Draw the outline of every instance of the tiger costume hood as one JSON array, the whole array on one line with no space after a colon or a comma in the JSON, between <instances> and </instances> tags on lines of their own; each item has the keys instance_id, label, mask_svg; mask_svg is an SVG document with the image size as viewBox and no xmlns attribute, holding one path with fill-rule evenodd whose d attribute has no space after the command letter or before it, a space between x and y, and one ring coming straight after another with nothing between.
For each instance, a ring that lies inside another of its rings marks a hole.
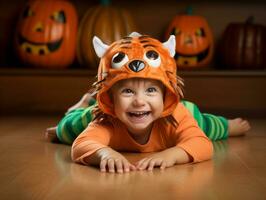
<instances>
[{"instance_id":1,"label":"tiger costume hood","mask_svg":"<svg viewBox=\"0 0 266 200\"><path fill-rule=\"evenodd\" d=\"M128 36L113 43L109 46L103 43L98 37L94 36L93 41L93 46L98 57L100 57L100 62L98 70L98 82L96 83L97 93L97 98L98 106L103 113L116 117L114 111L112 101L107 91L117 82L121 80L133 78L155 79L161 81L165 87L164 105L164 109L161 117L165 117L171 115L183 95L182 90L183 82L176 74L176 64L174 59L175 49L175 36L171 35L167 41L163 43L146 35L140 35L139 33L133 32Z\"/></svg>"}]
</instances>

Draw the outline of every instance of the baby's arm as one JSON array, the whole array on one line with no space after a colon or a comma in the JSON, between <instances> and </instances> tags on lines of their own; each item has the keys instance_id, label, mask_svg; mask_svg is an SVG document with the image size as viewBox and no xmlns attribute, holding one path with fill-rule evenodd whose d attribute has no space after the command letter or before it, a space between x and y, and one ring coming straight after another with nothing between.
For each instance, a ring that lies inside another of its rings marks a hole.
<instances>
[{"instance_id":1,"label":"baby's arm","mask_svg":"<svg viewBox=\"0 0 266 200\"><path fill-rule=\"evenodd\" d=\"M122 155L108 146L110 142L113 132L112 128L107 125L102 125L93 122L77 137L72 146L72 160L76 162L81 163L85 165L95 165L99 166L102 172L109 172L113 173L115 172L120 173L127 172L131 170L135 170L135 167Z\"/></svg>"},{"instance_id":2,"label":"baby's arm","mask_svg":"<svg viewBox=\"0 0 266 200\"><path fill-rule=\"evenodd\" d=\"M145 169L152 170L156 165L162 169L172 166L176 164L182 164L190 162L199 162L210 159L213 153L213 147L211 142L202 131L198 126L196 121L185 107L180 103L173 115L179 123L178 128L169 128L170 124L164 131L165 138L167 138L167 141L175 141L172 147L160 152L156 153L141 160L137 162L137 169Z\"/></svg>"},{"instance_id":3,"label":"baby's arm","mask_svg":"<svg viewBox=\"0 0 266 200\"><path fill-rule=\"evenodd\" d=\"M168 167L170 167L176 164L182 164L187 163L192 161L192 157L188 154L181 148L175 146L175 147L170 148L160 152L156 153L141 160L136 163L136 168L140 170L142 170L146 169L150 171L151 169L152 171L154 167L160 167L160 169L164 169Z\"/></svg>"}]
</instances>

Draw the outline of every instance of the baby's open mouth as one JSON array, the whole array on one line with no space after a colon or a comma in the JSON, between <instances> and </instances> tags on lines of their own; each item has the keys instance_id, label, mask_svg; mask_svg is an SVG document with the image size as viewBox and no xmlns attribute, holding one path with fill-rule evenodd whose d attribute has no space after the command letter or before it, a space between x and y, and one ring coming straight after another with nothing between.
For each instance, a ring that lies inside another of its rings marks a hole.
<instances>
[{"instance_id":1,"label":"baby's open mouth","mask_svg":"<svg viewBox=\"0 0 266 200\"><path fill-rule=\"evenodd\" d=\"M150 111L137 111L133 112L129 112L127 113L130 117L134 117L141 118L146 116L150 114L152 112Z\"/></svg>"}]
</instances>

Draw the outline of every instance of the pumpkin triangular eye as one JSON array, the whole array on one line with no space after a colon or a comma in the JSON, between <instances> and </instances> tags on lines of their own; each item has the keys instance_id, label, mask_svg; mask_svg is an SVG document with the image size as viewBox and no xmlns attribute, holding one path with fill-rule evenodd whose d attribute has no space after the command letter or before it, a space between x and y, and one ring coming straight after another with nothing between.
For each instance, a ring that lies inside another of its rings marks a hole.
<instances>
[{"instance_id":1,"label":"pumpkin triangular eye","mask_svg":"<svg viewBox=\"0 0 266 200\"><path fill-rule=\"evenodd\" d=\"M58 12L54 12L51 17L51 19L59 23L66 23L66 17L64 11L56 11Z\"/></svg>"},{"instance_id":2,"label":"pumpkin triangular eye","mask_svg":"<svg viewBox=\"0 0 266 200\"><path fill-rule=\"evenodd\" d=\"M181 34L181 30L178 28L173 28L173 29L170 34L171 35L175 35L176 36L180 34Z\"/></svg>"},{"instance_id":3,"label":"pumpkin triangular eye","mask_svg":"<svg viewBox=\"0 0 266 200\"><path fill-rule=\"evenodd\" d=\"M205 32L203 28L198 28L195 33L196 36L205 37L206 36Z\"/></svg>"},{"instance_id":4,"label":"pumpkin triangular eye","mask_svg":"<svg viewBox=\"0 0 266 200\"><path fill-rule=\"evenodd\" d=\"M35 14L30 8L30 6L27 6L23 13L23 18L25 18L35 15Z\"/></svg>"}]
</instances>

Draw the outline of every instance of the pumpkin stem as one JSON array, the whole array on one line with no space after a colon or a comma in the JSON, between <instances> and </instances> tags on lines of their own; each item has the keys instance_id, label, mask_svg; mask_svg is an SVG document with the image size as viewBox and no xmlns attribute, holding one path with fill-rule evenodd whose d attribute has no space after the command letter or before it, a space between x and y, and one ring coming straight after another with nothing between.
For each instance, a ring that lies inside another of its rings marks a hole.
<instances>
[{"instance_id":1,"label":"pumpkin stem","mask_svg":"<svg viewBox=\"0 0 266 200\"><path fill-rule=\"evenodd\" d=\"M188 6L186 9L186 14L189 15L193 15L193 10L192 6Z\"/></svg>"},{"instance_id":2,"label":"pumpkin stem","mask_svg":"<svg viewBox=\"0 0 266 200\"><path fill-rule=\"evenodd\" d=\"M249 16L245 23L248 24L254 24L254 20L255 20L254 16Z\"/></svg>"},{"instance_id":3,"label":"pumpkin stem","mask_svg":"<svg viewBox=\"0 0 266 200\"><path fill-rule=\"evenodd\" d=\"M100 4L104 6L109 6L111 3L111 1L109 0L100 0Z\"/></svg>"}]
</instances>

